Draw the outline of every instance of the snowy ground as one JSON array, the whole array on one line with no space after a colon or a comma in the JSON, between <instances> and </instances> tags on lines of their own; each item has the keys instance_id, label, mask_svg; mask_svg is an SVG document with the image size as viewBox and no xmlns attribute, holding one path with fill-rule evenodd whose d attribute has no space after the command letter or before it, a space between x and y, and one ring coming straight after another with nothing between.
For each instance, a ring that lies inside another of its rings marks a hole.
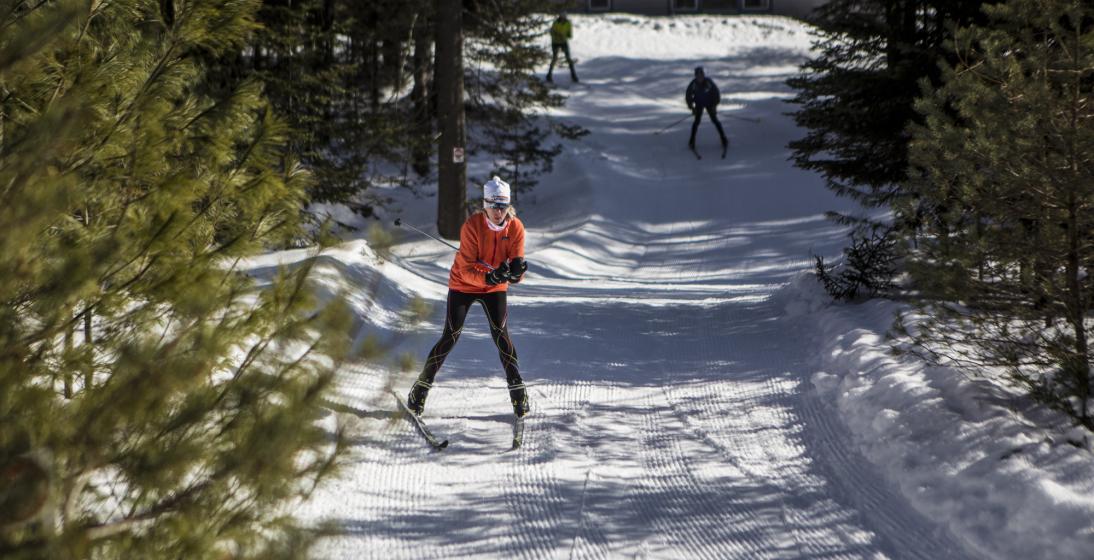
<instances>
[{"instance_id":1,"label":"snowy ground","mask_svg":"<svg viewBox=\"0 0 1094 560\"><path fill-rule=\"evenodd\" d=\"M784 114L790 93L783 82L808 53L809 37L803 24L776 17L684 17L672 19L613 16L575 16L573 48L582 84L571 86L564 71L555 77L571 101L558 115L591 129L591 136L567 147L550 176L518 205L528 231L529 278L510 290L510 328L533 399L522 450L509 451L512 421L501 369L482 312L474 310L428 401L425 420L452 443L444 452L432 452L395 411L388 384L404 396L411 378L390 376L381 365L346 368L333 412L348 422L353 446L346 470L298 511L305 520L337 522L342 532L321 542L322 558L518 557L523 558L1090 558L1094 543L1094 463L1085 434L1061 430L1062 420L974 379L887 355L883 335L896 308L892 303L832 306L807 276L811 253L836 256L843 233L822 217L824 210L850 208L826 192L818 178L791 167L785 144L802 134ZM361 240L329 253L323 271L330 286L350 288L364 332L421 361L441 331L450 249L407 233L382 263ZM702 64L724 93L720 114L732 143L728 158L719 160L717 136L708 121L699 131L700 162L686 150L687 123L653 134L685 114L682 95L694 66ZM399 317L414 296L435 304L426 324L408 330ZM433 222L435 198L408 201L401 217L424 228ZM280 253L259 262L293 261L300 253Z\"/></svg>"}]
</instances>

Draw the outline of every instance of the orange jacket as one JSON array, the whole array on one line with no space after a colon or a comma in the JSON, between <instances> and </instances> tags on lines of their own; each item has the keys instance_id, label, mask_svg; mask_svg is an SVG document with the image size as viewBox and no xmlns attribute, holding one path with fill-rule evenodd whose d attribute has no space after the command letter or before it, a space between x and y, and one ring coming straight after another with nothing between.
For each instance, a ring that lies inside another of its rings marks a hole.
<instances>
[{"instance_id":1,"label":"orange jacket","mask_svg":"<svg viewBox=\"0 0 1094 560\"><path fill-rule=\"evenodd\" d=\"M494 267L512 258L524 256L524 246L525 230L521 221L514 216L508 218L505 227L500 231L493 231L488 225L488 219L484 212L480 211L471 215L462 226L460 234L460 246L450 272L449 288L455 291L474 294L504 291L508 290L508 281L492 286L487 284L484 275L490 270L476 261L480 260Z\"/></svg>"}]
</instances>

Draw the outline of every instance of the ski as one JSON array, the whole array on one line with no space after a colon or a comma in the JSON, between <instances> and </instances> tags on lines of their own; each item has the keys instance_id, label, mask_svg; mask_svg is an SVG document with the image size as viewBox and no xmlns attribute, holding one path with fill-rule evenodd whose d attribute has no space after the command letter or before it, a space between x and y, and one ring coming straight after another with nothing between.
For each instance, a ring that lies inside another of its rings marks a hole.
<instances>
[{"instance_id":1,"label":"ski","mask_svg":"<svg viewBox=\"0 0 1094 560\"><path fill-rule=\"evenodd\" d=\"M721 159L725 159L728 147L728 142L722 144Z\"/></svg>"},{"instance_id":2,"label":"ski","mask_svg":"<svg viewBox=\"0 0 1094 560\"><path fill-rule=\"evenodd\" d=\"M403 413L415 427L417 430L434 449L439 450L445 449L449 443L447 439L441 441L430 431L422 419L411 411L396 392L390 391L400 409Z\"/></svg>"},{"instance_id":3,"label":"ski","mask_svg":"<svg viewBox=\"0 0 1094 560\"><path fill-rule=\"evenodd\" d=\"M513 428L513 433L512 450L515 450L521 447L523 441L524 421L524 417L516 417Z\"/></svg>"}]
</instances>

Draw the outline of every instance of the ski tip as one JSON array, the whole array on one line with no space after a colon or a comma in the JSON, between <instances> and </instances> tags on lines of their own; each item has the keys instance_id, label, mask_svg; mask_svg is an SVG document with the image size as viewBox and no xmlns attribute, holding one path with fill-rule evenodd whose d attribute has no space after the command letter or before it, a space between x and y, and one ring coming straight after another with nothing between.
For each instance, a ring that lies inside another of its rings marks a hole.
<instances>
[{"instance_id":1,"label":"ski tip","mask_svg":"<svg viewBox=\"0 0 1094 560\"><path fill-rule=\"evenodd\" d=\"M446 449L449 443L449 441L448 440L444 440L434 447L438 450L442 450Z\"/></svg>"}]
</instances>

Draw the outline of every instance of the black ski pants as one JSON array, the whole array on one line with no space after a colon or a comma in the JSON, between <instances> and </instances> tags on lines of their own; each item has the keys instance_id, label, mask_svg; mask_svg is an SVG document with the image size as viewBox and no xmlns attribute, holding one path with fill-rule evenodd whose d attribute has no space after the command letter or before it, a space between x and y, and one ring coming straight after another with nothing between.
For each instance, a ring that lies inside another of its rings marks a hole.
<instances>
[{"instance_id":1,"label":"black ski pants","mask_svg":"<svg viewBox=\"0 0 1094 560\"><path fill-rule=\"evenodd\" d=\"M507 315L506 292L502 291L482 294L471 294L450 290L448 294L445 326L441 337L430 352L422 372L419 376L419 380L432 384L437 373L443 364L447 356L457 343L470 307L477 301L483 308L489 323L492 338L499 352L500 360L505 371L508 385L513 386L523 382L519 373L517 353L508 333L507 324Z\"/></svg>"},{"instance_id":2,"label":"black ski pants","mask_svg":"<svg viewBox=\"0 0 1094 560\"><path fill-rule=\"evenodd\" d=\"M695 141L697 130L701 122L704 108L715 126L723 143L727 140L722 126L716 115L716 106L713 105L709 106L695 105L693 111L694 119L691 130L689 145L693 145Z\"/></svg>"},{"instance_id":3,"label":"black ski pants","mask_svg":"<svg viewBox=\"0 0 1094 560\"><path fill-rule=\"evenodd\" d=\"M552 43L552 57L547 75L547 80L550 81L552 77L553 70L557 61L558 55L560 50L563 52L570 71L572 81L578 81L570 53L568 43Z\"/></svg>"}]
</instances>

